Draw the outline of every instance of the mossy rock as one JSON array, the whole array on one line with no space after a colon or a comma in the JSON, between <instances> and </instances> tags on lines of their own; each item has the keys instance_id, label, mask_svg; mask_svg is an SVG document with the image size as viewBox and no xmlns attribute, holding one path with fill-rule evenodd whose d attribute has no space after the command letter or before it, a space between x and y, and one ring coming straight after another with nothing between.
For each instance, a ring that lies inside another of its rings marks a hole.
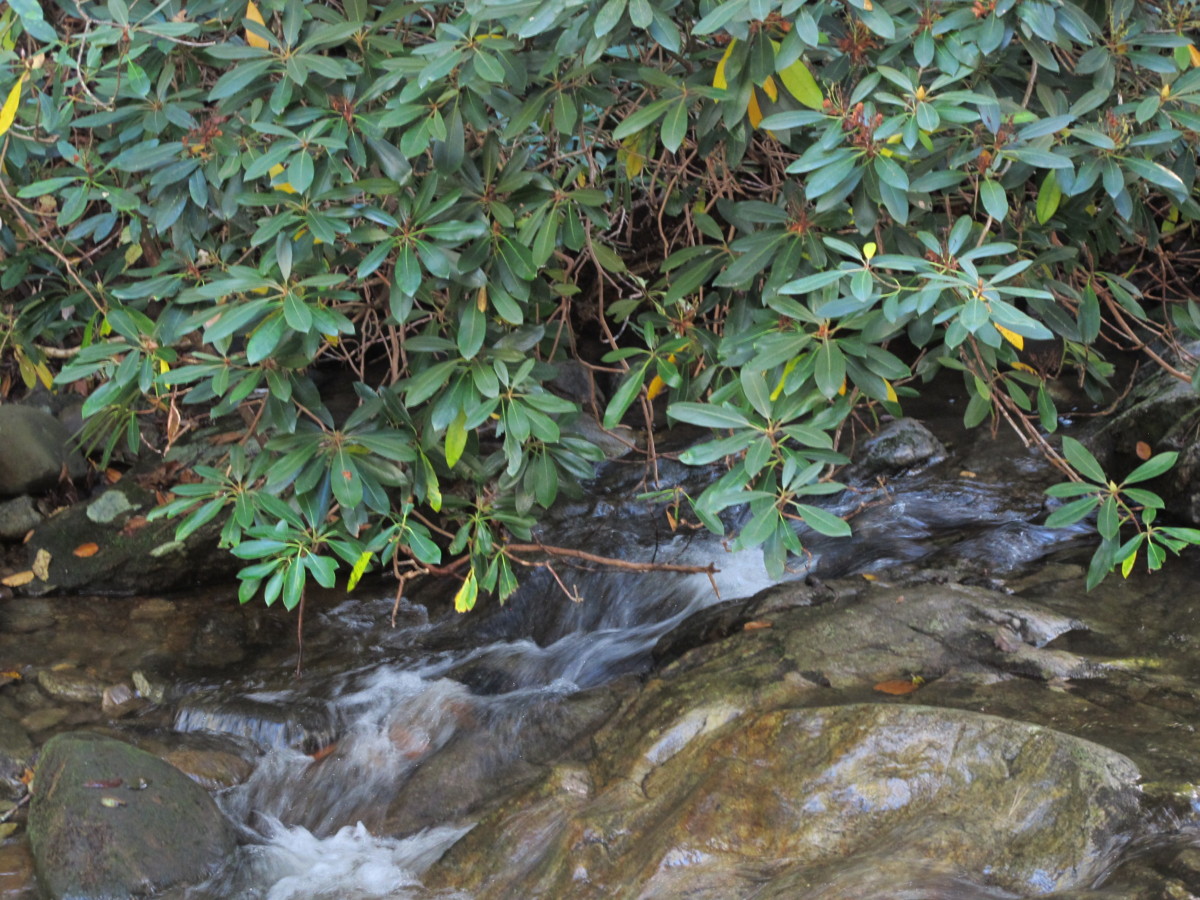
<instances>
[{"instance_id":1,"label":"mossy rock","mask_svg":"<svg viewBox=\"0 0 1200 900\"><path fill-rule=\"evenodd\" d=\"M151 894L172 885L198 882L209 876L235 848L235 834L206 791L169 763L123 742L87 733L70 733L57 736L45 745L36 771L35 790L30 812L29 830L38 880L44 896L58 900L119 900Z\"/></svg>"}]
</instances>

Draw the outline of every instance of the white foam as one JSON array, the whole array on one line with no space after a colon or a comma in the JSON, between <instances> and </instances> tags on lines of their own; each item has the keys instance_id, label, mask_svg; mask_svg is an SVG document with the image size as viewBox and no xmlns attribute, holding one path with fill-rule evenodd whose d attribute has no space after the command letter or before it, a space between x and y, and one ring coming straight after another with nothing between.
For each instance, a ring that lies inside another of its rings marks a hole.
<instances>
[{"instance_id":1,"label":"white foam","mask_svg":"<svg viewBox=\"0 0 1200 900\"><path fill-rule=\"evenodd\" d=\"M256 848L255 870L264 881L273 883L264 900L400 900L417 897L422 888L418 877L471 828L445 827L430 829L402 840L373 836L362 823L345 827L329 838L319 839L303 827L288 827L272 820L269 824L268 843Z\"/></svg>"}]
</instances>

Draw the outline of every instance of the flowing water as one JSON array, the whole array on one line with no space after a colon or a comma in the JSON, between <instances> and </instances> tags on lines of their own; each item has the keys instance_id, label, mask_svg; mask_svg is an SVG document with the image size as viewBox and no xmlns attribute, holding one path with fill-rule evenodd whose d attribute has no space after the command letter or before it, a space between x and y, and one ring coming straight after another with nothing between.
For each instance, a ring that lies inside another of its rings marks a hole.
<instances>
[{"instance_id":1,"label":"flowing water","mask_svg":"<svg viewBox=\"0 0 1200 900\"><path fill-rule=\"evenodd\" d=\"M290 677L294 656L276 630L230 668L162 667L174 684L174 731L223 733L268 748L247 781L220 794L219 804L243 832L245 846L211 882L169 896L191 900L362 900L439 897L421 887L421 874L471 828L480 810L530 781L540 765L568 751L574 738L611 714L615 697L607 686L649 672L655 643L695 613L719 600L750 596L771 583L757 553L728 554L718 538L693 532L670 533L659 514L647 518L644 506L615 500L635 493L618 478L606 498L602 490L546 526L545 540L630 559L719 566L717 576L587 572L559 566L564 581L585 600L571 603L545 570L533 570L509 605L463 618L445 614L452 585L432 584L402 601L396 610L385 586L369 599L313 598L303 677ZM1029 523L1039 512L1046 473L1037 461L1018 453L1001 478L987 472L995 448L980 456L963 455L928 473L859 489L841 499L838 513L851 514L856 537L848 542L806 536L810 557L799 561L792 577L820 578L885 571L898 563L958 571L982 583L1054 566L1078 581L1085 529L1051 531ZM1189 612L1165 602L1136 628L1115 628L1080 641L1131 640L1101 648L1111 656L1173 652L1179 704L1200 698L1200 683L1191 672L1200 651L1200 631ZM1124 869L1187 868L1200 843L1185 809L1131 848ZM893 897L1008 897L936 878L923 886L895 883ZM1181 562L1168 580L1139 587L1144 595L1186 590L1200 572ZM1099 594L1107 614L1140 620L1120 586ZM115 668L140 660L131 648L124 657L107 645L108 660ZM1179 728L1200 728L1190 709ZM1099 885L1088 897L1120 896ZM1158 682L1144 692L1171 692ZM848 870L842 886L858 883Z\"/></svg>"}]
</instances>

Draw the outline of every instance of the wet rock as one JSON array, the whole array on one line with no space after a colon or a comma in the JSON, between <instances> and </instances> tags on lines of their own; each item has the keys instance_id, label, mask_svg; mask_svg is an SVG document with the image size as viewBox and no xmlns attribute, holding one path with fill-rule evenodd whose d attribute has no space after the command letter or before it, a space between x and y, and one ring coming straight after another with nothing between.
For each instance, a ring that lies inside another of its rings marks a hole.
<instances>
[{"instance_id":1,"label":"wet rock","mask_svg":"<svg viewBox=\"0 0 1200 900\"><path fill-rule=\"evenodd\" d=\"M21 725L32 733L40 733L56 727L66 721L69 715L69 710L53 707L47 707L30 713L21 719Z\"/></svg>"},{"instance_id":2,"label":"wet rock","mask_svg":"<svg viewBox=\"0 0 1200 900\"><path fill-rule=\"evenodd\" d=\"M0 896L14 900L31 900L37 896L34 879L34 864L28 840L20 839L6 842L0 846Z\"/></svg>"},{"instance_id":3,"label":"wet rock","mask_svg":"<svg viewBox=\"0 0 1200 900\"><path fill-rule=\"evenodd\" d=\"M887 896L897 883L965 886L982 876L991 885L1027 896L1089 884L1109 867L1138 817L1137 769L1129 760L1105 748L1037 726L962 711L877 704L707 716L667 742L662 734L625 733L626 750L608 761L594 797L552 786L533 801L504 811L483 822L436 866L431 885L466 890L474 897L551 896L562 899L619 896L654 898L755 896L767 898Z\"/></svg>"},{"instance_id":4,"label":"wet rock","mask_svg":"<svg viewBox=\"0 0 1200 900\"><path fill-rule=\"evenodd\" d=\"M202 786L209 790L218 790L232 787L247 780L253 771L253 764L237 754L219 750L184 749L170 751L162 758Z\"/></svg>"},{"instance_id":5,"label":"wet rock","mask_svg":"<svg viewBox=\"0 0 1200 900\"><path fill-rule=\"evenodd\" d=\"M96 703L101 702L106 685L94 676L80 670L67 668L50 668L40 670L37 674L38 685L50 696L62 700L79 703Z\"/></svg>"},{"instance_id":6,"label":"wet rock","mask_svg":"<svg viewBox=\"0 0 1200 900\"><path fill-rule=\"evenodd\" d=\"M179 702L174 727L181 732L206 731L244 737L265 748L288 747L311 753L333 742L337 735L337 721L329 706L319 700L286 694L251 697L230 697L217 692L197 692L186 696Z\"/></svg>"},{"instance_id":7,"label":"wet rock","mask_svg":"<svg viewBox=\"0 0 1200 900\"><path fill-rule=\"evenodd\" d=\"M44 893L51 898L131 897L145 895L175 884L197 882L211 874L235 847L234 833L204 789L167 763L128 744L95 735L75 733L56 736L43 749L36 776L38 786L30 808L29 831L38 880ZM120 779L120 787L96 788L95 784L109 784ZM128 789L145 784L145 789Z\"/></svg>"},{"instance_id":8,"label":"wet rock","mask_svg":"<svg viewBox=\"0 0 1200 900\"><path fill-rule=\"evenodd\" d=\"M43 518L36 508L31 498L27 496L20 496L8 501L0 503L0 540L6 540L15 541L23 539L26 534L40 523Z\"/></svg>"},{"instance_id":9,"label":"wet rock","mask_svg":"<svg viewBox=\"0 0 1200 900\"><path fill-rule=\"evenodd\" d=\"M184 544L173 541L178 522L164 519L132 522L134 513L143 514L158 504L154 493L134 483L122 480L120 489L111 489L88 503L76 504L37 527L25 548L31 565L39 552L49 553L48 579L35 581L22 589L26 593L58 591L86 591L92 593L160 593L165 590L193 587L223 578L235 571L238 563L230 554L217 548L215 537L221 523L212 523L192 534ZM99 550L90 556L76 556L74 550L84 543L95 543Z\"/></svg>"},{"instance_id":10,"label":"wet rock","mask_svg":"<svg viewBox=\"0 0 1200 900\"><path fill-rule=\"evenodd\" d=\"M86 515L89 520L100 525L106 525L112 523L121 515L133 512L140 508L140 504L132 503L122 490L114 488L105 492L87 505L86 510Z\"/></svg>"},{"instance_id":11,"label":"wet rock","mask_svg":"<svg viewBox=\"0 0 1200 900\"><path fill-rule=\"evenodd\" d=\"M36 598L16 598L0 606L0 632L15 634L25 634L40 631L54 626L57 620L51 604L44 600Z\"/></svg>"},{"instance_id":12,"label":"wet rock","mask_svg":"<svg viewBox=\"0 0 1200 900\"><path fill-rule=\"evenodd\" d=\"M929 429L915 419L904 418L890 422L864 444L847 477L853 480L863 480L880 476L891 476L919 471L945 459L947 455L945 448Z\"/></svg>"},{"instance_id":13,"label":"wet rock","mask_svg":"<svg viewBox=\"0 0 1200 900\"><path fill-rule=\"evenodd\" d=\"M64 468L71 478L81 478L86 472L86 463L78 452L69 449L70 436L67 430L55 417L40 409L12 404L0 405L0 442L4 447L4 453L0 455L0 496L7 497L42 491L57 483Z\"/></svg>"},{"instance_id":14,"label":"wet rock","mask_svg":"<svg viewBox=\"0 0 1200 900\"><path fill-rule=\"evenodd\" d=\"M33 755L33 745L25 728L15 721L6 717L0 717L0 794L14 799L24 793L25 787L20 780Z\"/></svg>"},{"instance_id":15,"label":"wet rock","mask_svg":"<svg viewBox=\"0 0 1200 900\"><path fill-rule=\"evenodd\" d=\"M136 670L131 674L131 679L139 696L159 705L169 702L181 694L183 689L179 686L168 676L160 672L148 668Z\"/></svg>"}]
</instances>

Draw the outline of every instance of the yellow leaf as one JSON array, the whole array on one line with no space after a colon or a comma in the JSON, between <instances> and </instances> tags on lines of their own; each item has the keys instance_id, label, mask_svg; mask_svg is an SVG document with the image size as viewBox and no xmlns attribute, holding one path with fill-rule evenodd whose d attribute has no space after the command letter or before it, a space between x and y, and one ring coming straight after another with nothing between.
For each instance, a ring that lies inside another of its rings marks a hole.
<instances>
[{"instance_id":1,"label":"yellow leaf","mask_svg":"<svg viewBox=\"0 0 1200 900\"><path fill-rule=\"evenodd\" d=\"M473 568L467 575L455 596L454 601L455 610L460 613L468 612L474 607L478 594L478 586Z\"/></svg>"},{"instance_id":2,"label":"yellow leaf","mask_svg":"<svg viewBox=\"0 0 1200 900\"><path fill-rule=\"evenodd\" d=\"M0 135L6 133L13 123L20 103L22 87L27 77L26 73L22 75L13 85L3 105L0 109Z\"/></svg>"},{"instance_id":3,"label":"yellow leaf","mask_svg":"<svg viewBox=\"0 0 1200 900\"><path fill-rule=\"evenodd\" d=\"M790 360L785 366L777 385L770 395L770 401L775 402L783 392L787 381L788 377L801 359L797 356Z\"/></svg>"},{"instance_id":4,"label":"yellow leaf","mask_svg":"<svg viewBox=\"0 0 1200 900\"><path fill-rule=\"evenodd\" d=\"M845 378L844 378L837 392L839 395L844 396L847 391L847 383Z\"/></svg>"},{"instance_id":5,"label":"yellow leaf","mask_svg":"<svg viewBox=\"0 0 1200 900\"><path fill-rule=\"evenodd\" d=\"M52 556L50 552L44 548L40 548L35 555L35 559L31 567L33 572L41 581L49 581L49 567L52 560Z\"/></svg>"},{"instance_id":6,"label":"yellow leaf","mask_svg":"<svg viewBox=\"0 0 1200 900\"><path fill-rule=\"evenodd\" d=\"M762 87L769 99L773 102L777 101L778 97L778 89L773 78L769 76L764 82Z\"/></svg>"},{"instance_id":7,"label":"yellow leaf","mask_svg":"<svg viewBox=\"0 0 1200 900\"><path fill-rule=\"evenodd\" d=\"M476 304L478 311L482 313L486 313L488 302L487 287L484 285L480 287L477 295Z\"/></svg>"},{"instance_id":8,"label":"yellow leaf","mask_svg":"<svg viewBox=\"0 0 1200 900\"><path fill-rule=\"evenodd\" d=\"M647 390L647 398L652 401L666 389L666 383L656 374L652 379Z\"/></svg>"},{"instance_id":9,"label":"yellow leaf","mask_svg":"<svg viewBox=\"0 0 1200 900\"><path fill-rule=\"evenodd\" d=\"M35 576L32 571L26 570L0 579L0 584L10 587L20 587L32 582Z\"/></svg>"},{"instance_id":10,"label":"yellow leaf","mask_svg":"<svg viewBox=\"0 0 1200 900\"><path fill-rule=\"evenodd\" d=\"M284 174L284 167L280 164L276 164L269 169L268 172L272 179L272 186L275 190L287 193L296 193L296 191L286 180L278 181L279 177Z\"/></svg>"},{"instance_id":11,"label":"yellow leaf","mask_svg":"<svg viewBox=\"0 0 1200 900\"><path fill-rule=\"evenodd\" d=\"M713 80L713 86L720 89L727 89L728 86L725 74L725 69L727 61L730 57L736 44L736 39L730 41L724 54L718 63Z\"/></svg>"},{"instance_id":12,"label":"yellow leaf","mask_svg":"<svg viewBox=\"0 0 1200 900\"><path fill-rule=\"evenodd\" d=\"M1016 333L998 324L992 323L1002 337L1019 350L1023 349L1024 341L1023 336Z\"/></svg>"},{"instance_id":13,"label":"yellow leaf","mask_svg":"<svg viewBox=\"0 0 1200 900\"><path fill-rule=\"evenodd\" d=\"M259 49L269 49L270 43L268 40L247 28L245 31L245 37L248 45ZM245 18L261 26L266 27L263 17L257 5L251 0L247 5Z\"/></svg>"},{"instance_id":14,"label":"yellow leaf","mask_svg":"<svg viewBox=\"0 0 1200 900\"><path fill-rule=\"evenodd\" d=\"M778 73L785 87L798 102L812 109L819 111L823 109L824 96L817 82L802 60L797 60Z\"/></svg>"},{"instance_id":15,"label":"yellow leaf","mask_svg":"<svg viewBox=\"0 0 1200 900\"><path fill-rule=\"evenodd\" d=\"M373 555L370 551L363 551L354 564L347 582L347 592L353 591L361 579L366 570L372 561Z\"/></svg>"},{"instance_id":16,"label":"yellow leaf","mask_svg":"<svg viewBox=\"0 0 1200 900\"><path fill-rule=\"evenodd\" d=\"M878 248L876 242L867 242L863 248L863 257L869 262L876 255Z\"/></svg>"},{"instance_id":17,"label":"yellow leaf","mask_svg":"<svg viewBox=\"0 0 1200 900\"><path fill-rule=\"evenodd\" d=\"M1033 367L1026 363L1018 361L1010 364L1014 369L1036 375L1037 371Z\"/></svg>"},{"instance_id":18,"label":"yellow leaf","mask_svg":"<svg viewBox=\"0 0 1200 900\"><path fill-rule=\"evenodd\" d=\"M159 368L160 374L164 374L170 371L170 367L166 359L159 358Z\"/></svg>"},{"instance_id":19,"label":"yellow leaf","mask_svg":"<svg viewBox=\"0 0 1200 900\"><path fill-rule=\"evenodd\" d=\"M884 381L886 392L886 397L888 402L898 402L898 396L892 384L888 380L884 379Z\"/></svg>"},{"instance_id":20,"label":"yellow leaf","mask_svg":"<svg viewBox=\"0 0 1200 900\"><path fill-rule=\"evenodd\" d=\"M1128 578L1136 561L1137 551L1130 555L1121 563L1121 570L1123 578Z\"/></svg>"},{"instance_id":21,"label":"yellow leaf","mask_svg":"<svg viewBox=\"0 0 1200 900\"><path fill-rule=\"evenodd\" d=\"M750 123L753 128L757 129L763 118L763 116L757 100L756 92L752 90L748 107L748 115Z\"/></svg>"},{"instance_id":22,"label":"yellow leaf","mask_svg":"<svg viewBox=\"0 0 1200 900\"><path fill-rule=\"evenodd\" d=\"M1188 45L1188 50L1191 61L1192 67L1200 67L1200 50L1194 44Z\"/></svg>"}]
</instances>

